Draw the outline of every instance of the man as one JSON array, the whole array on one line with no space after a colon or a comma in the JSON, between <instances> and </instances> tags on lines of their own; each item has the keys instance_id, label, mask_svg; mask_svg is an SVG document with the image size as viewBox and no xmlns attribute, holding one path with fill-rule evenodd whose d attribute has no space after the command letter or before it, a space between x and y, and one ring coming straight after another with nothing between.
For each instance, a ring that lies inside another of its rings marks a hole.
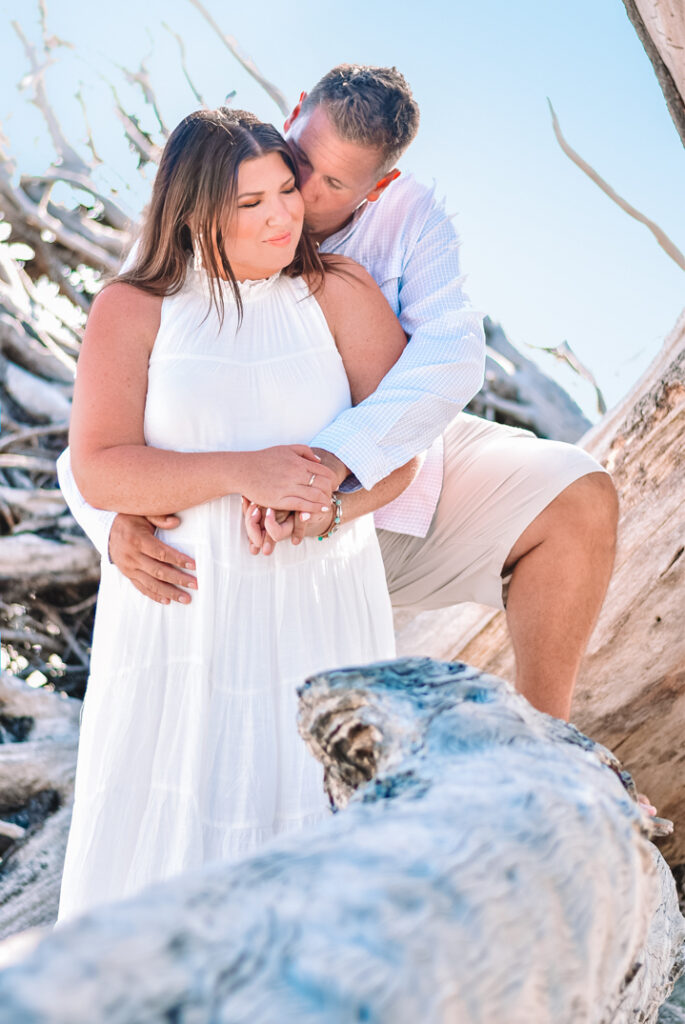
<instances>
[{"instance_id":1,"label":"man","mask_svg":"<svg viewBox=\"0 0 685 1024\"><path fill-rule=\"evenodd\" d=\"M427 451L422 469L408 489L375 515L390 592L395 607L438 608L470 600L505 609L516 658L516 686L537 708L568 719L578 667L598 615L613 568L618 499L610 477L590 455L572 445L537 439L531 433L487 422L460 412L482 385L485 347L481 315L472 309L462 289L457 235L431 190L400 174L394 164L417 133L419 113L406 81L395 69L341 65L326 75L294 110L284 126L301 174L306 223L322 251L339 252L360 262L378 282L409 338L405 351L371 397L344 413L309 443L335 473L341 491L361 485L367 489L418 454ZM86 505L75 487L65 451L58 462L60 484L74 514L94 542L143 593L158 601L190 601L187 589L198 588L185 556L154 537L154 526L173 527L177 518L151 519L97 511Z\"/></svg>"}]
</instances>

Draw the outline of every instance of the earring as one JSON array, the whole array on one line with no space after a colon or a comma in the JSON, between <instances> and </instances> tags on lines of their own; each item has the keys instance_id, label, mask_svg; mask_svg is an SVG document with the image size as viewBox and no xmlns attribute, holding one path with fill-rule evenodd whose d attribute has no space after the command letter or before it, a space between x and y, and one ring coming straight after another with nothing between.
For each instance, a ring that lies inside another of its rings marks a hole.
<instances>
[{"instance_id":1,"label":"earring","mask_svg":"<svg viewBox=\"0 0 685 1024\"><path fill-rule=\"evenodd\" d=\"M200 271L202 268L202 255L199 237L194 236L192 240L193 258L193 267L194 271Z\"/></svg>"}]
</instances>

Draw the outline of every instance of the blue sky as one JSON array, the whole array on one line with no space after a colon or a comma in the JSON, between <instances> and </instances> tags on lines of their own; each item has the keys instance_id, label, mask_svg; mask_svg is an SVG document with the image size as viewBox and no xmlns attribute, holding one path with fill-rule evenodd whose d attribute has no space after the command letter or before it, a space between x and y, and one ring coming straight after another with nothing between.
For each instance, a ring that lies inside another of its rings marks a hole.
<instances>
[{"instance_id":1,"label":"blue sky","mask_svg":"<svg viewBox=\"0 0 685 1024\"><path fill-rule=\"evenodd\" d=\"M540 0L421 3L349 0L342 6L304 0L296 6L264 0L258 5L225 5L207 0L209 11L292 102L324 72L340 61L397 65L407 76L423 112L419 137L399 165L426 182L435 179L463 240L463 261L473 302L503 324L512 341L530 356L529 346L551 346L566 340L596 376L612 406L648 364L685 304L685 274L659 249L649 232L616 207L563 155L552 133L546 98L551 98L568 141L625 197L654 220L685 250L685 203L681 200L685 155L649 63L619 0L577 0L572 6ZM134 69L145 55L164 115L171 127L197 105L181 74L177 44L161 25L164 21L185 40L190 71L209 105L217 105L235 88L235 103L281 125L279 110L232 58L188 0L124 0L89 11L67 0L48 0L49 30L76 48L59 50L46 79L68 136L78 141L84 137L82 116L73 94L81 81L97 144L123 200L133 212L141 209L148 185L137 174L113 114L107 79L115 83L126 105L137 109L146 125L153 127L152 115L121 75L118 64ZM3 63L0 69L0 120L20 171L42 171L52 157L43 122L16 87L27 67L21 44L8 25L14 17L34 40L39 38L36 8L27 0L0 0ZM591 413L591 389L542 356L541 366L558 377Z\"/></svg>"}]
</instances>

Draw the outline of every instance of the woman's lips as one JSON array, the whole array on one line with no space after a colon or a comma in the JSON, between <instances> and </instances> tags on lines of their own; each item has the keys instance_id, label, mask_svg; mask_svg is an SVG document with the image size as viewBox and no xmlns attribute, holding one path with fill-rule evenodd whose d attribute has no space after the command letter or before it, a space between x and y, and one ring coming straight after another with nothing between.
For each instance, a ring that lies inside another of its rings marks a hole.
<instances>
[{"instance_id":1,"label":"woman's lips","mask_svg":"<svg viewBox=\"0 0 685 1024\"><path fill-rule=\"evenodd\" d=\"M289 244L292 236L290 231L281 235L275 236L266 240L270 244L278 246L285 246Z\"/></svg>"}]
</instances>

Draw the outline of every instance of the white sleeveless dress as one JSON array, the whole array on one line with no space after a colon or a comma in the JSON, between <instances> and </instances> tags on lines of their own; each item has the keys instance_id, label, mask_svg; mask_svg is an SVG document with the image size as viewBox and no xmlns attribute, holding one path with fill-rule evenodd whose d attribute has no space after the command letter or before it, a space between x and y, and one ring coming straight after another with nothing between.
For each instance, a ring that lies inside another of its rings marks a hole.
<instances>
[{"instance_id":1,"label":"white sleeveless dress","mask_svg":"<svg viewBox=\"0 0 685 1024\"><path fill-rule=\"evenodd\" d=\"M302 828L330 815L322 786L323 772L296 730L296 688L311 672L395 656L392 617L382 561L371 514L344 524L329 539L279 544L271 557L249 555L239 495L230 495L180 512L181 525L173 531L157 531L161 539L195 558L198 586L189 605L159 605L144 596L104 558L93 637L91 669L82 710L73 813L61 887L58 922L96 905L132 895L146 885L214 860L228 860L252 851L274 834ZM208 314L207 278L201 271L190 270L182 292L163 299L160 328L151 353L145 415L145 440L151 446L182 451L253 450L284 443L305 443L351 402L343 363L319 305L301 278L273 277L240 285L245 317L239 330L232 292L225 286L225 319L221 329L214 309Z\"/></svg>"}]
</instances>

